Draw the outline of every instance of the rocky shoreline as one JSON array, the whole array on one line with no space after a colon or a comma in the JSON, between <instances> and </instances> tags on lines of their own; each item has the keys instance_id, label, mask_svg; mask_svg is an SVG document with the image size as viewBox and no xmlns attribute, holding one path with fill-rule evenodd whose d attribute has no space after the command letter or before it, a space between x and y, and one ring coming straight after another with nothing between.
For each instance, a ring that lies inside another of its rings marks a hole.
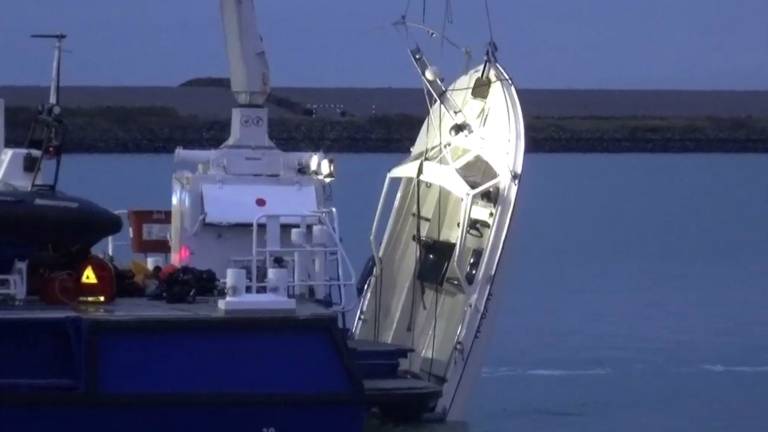
<instances>
[{"instance_id":1,"label":"rocky shoreline","mask_svg":"<svg viewBox=\"0 0 768 432\"><path fill-rule=\"evenodd\" d=\"M768 117L531 117L526 119L528 152L606 152L610 153L633 152L768 152ZM87 153L168 153L180 146L187 148L211 148L220 145L227 138L229 126L227 121L180 114L171 107L112 107L68 108L64 116L68 126L65 151ZM327 152L407 152L419 131L423 118L403 113L378 116L337 118L281 116L270 119L270 136L284 150L323 150ZM30 107L7 107L6 112L7 146L23 146L29 123L36 113Z\"/></svg>"}]
</instances>

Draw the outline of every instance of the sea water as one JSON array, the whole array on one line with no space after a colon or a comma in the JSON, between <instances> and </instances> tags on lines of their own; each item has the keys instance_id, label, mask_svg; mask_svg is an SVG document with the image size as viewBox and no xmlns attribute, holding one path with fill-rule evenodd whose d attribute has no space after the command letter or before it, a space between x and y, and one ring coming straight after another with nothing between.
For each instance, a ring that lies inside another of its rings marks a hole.
<instances>
[{"instance_id":1,"label":"sea water","mask_svg":"<svg viewBox=\"0 0 768 432\"><path fill-rule=\"evenodd\" d=\"M768 427L768 155L672 155L534 154L527 156L518 203L498 275L493 305L500 310L493 331L485 329L491 342L482 374L474 389L468 412L468 428L473 431L765 431ZM169 209L172 165L171 155L67 155L62 173L61 190L93 200L111 209ZM334 185L334 198L340 214L343 242L358 270L370 254L368 235L386 171L404 155L356 155L336 154L337 178Z\"/></svg>"}]
</instances>

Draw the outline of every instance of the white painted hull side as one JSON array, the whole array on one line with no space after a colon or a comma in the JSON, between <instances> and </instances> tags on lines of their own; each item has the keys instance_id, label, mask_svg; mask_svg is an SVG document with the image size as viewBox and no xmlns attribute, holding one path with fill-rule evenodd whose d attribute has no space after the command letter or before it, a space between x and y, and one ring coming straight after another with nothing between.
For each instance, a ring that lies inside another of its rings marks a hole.
<instances>
[{"instance_id":1,"label":"white painted hull side","mask_svg":"<svg viewBox=\"0 0 768 432\"><path fill-rule=\"evenodd\" d=\"M408 159L389 172L371 238L377 265L364 294L355 329L355 337L409 346L415 351L401 367L443 386L443 395L435 409L438 414L450 419L462 419L465 400L481 366L485 342L480 336L480 328L488 327L492 314L484 314L493 288L493 282L513 211L522 169L525 144L522 110L513 84L503 69L494 62L488 62L460 77L432 108ZM399 183L392 207L388 210L389 188ZM389 215L385 228L378 223Z\"/></svg>"}]
</instances>

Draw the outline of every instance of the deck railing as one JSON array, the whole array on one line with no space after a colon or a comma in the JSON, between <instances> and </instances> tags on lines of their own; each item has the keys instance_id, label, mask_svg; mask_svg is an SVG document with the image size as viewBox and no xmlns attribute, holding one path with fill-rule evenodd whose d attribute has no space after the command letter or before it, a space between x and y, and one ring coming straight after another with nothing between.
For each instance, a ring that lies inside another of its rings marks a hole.
<instances>
[{"instance_id":1,"label":"deck railing","mask_svg":"<svg viewBox=\"0 0 768 432\"><path fill-rule=\"evenodd\" d=\"M286 283L288 292L295 295L301 287L327 287L332 309L342 314L352 310L356 305L356 299L350 294L356 284L353 267L342 245L338 230L338 217L335 209L331 208L307 214L265 214L254 219L252 226L252 255L247 257L233 257L230 261L250 264L250 286L252 292L268 289L274 282L258 280L259 268L267 269L274 259L279 257L289 266L293 265L293 272L288 272L289 279ZM315 243L310 240L305 242L285 242L280 236L281 227L287 224L298 226L307 236L312 227L321 228L327 235L327 241ZM322 266L326 266L331 271L323 272L309 272L305 277L297 279L295 270L297 254L310 254L313 260L323 260ZM264 239L260 233L260 226L265 228Z\"/></svg>"}]
</instances>

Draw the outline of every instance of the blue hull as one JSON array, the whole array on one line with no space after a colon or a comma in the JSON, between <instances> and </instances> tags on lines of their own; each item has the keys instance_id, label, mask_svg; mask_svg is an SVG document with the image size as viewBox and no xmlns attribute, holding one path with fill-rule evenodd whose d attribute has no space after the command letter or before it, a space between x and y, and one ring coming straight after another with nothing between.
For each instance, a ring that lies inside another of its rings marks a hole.
<instances>
[{"instance_id":1,"label":"blue hull","mask_svg":"<svg viewBox=\"0 0 768 432\"><path fill-rule=\"evenodd\" d=\"M154 308L169 308L166 315L117 306L105 311L78 312L42 310L0 312L0 424L8 431L47 431L59 429L89 431L183 430L188 431L232 430L281 431L333 430L354 432L363 430L366 413L362 385L349 358L345 341L335 322L335 316L313 311L294 315L226 316L219 314L213 306L188 306L188 311L151 303ZM143 300L135 300L132 305L151 305Z\"/></svg>"},{"instance_id":2,"label":"blue hull","mask_svg":"<svg viewBox=\"0 0 768 432\"><path fill-rule=\"evenodd\" d=\"M122 404L108 407L67 406L33 406L10 408L6 406L0 409L0 416L3 422L3 430L18 432L48 432L60 430L69 431L98 432L175 431L240 431L245 430L258 432L309 431L325 431L358 432L363 429L364 416L357 407L340 405L274 406L255 404L236 406L214 406L187 404L174 405L160 404L153 406L138 406Z\"/></svg>"}]
</instances>

